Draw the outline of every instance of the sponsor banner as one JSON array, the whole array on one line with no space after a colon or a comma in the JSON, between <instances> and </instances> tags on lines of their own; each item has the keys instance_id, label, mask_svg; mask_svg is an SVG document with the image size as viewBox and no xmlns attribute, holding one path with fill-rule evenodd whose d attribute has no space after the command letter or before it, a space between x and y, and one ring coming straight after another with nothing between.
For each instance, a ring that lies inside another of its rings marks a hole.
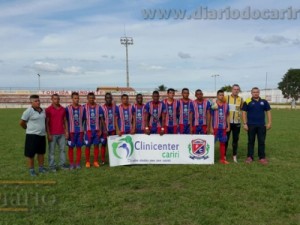
<instances>
[{"instance_id":1,"label":"sponsor banner","mask_svg":"<svg viewBox=\"0 0 300 225\"><path fill-rule=\"evenodd\" d=\"M153 135L137 134L134 135L124 135L120 137L116 135L108 137L108 146L110 166L114 166L138 164L214 164L214 135L163 135L163 136L152 134Z\"/></svg>"},{"instance_id":2,"label":"sponsor banner","mask_svg":"<svg viewBox=\"0 0 300 225\"><path fill-rule=\"evenodd\" d=\"M90 92L92 92L96 95L105 95L106 91L100 91L102 90L97 91L79 90L42 90L37 92L39 93L37 94L42 95L47 95L58 94L62 96L66 95L67 96L71 95L73 91L74 92L75 91L79 93L79 95L86 95ZM136 93L132 91L131 92L125 91L113 91L110 93L118 95L126 94L131 95L135 95Z\"/></svg>"}]
</instances>

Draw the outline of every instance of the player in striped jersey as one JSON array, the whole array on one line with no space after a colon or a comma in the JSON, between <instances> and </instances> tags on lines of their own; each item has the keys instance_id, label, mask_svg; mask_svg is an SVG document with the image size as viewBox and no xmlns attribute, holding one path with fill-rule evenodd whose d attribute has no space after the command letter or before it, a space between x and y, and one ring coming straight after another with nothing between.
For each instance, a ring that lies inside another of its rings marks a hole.
<instances>
[{"instance_id":1,"label":"player in striped jersey","mask_svg":"<svg viewBox=\"0 0 300 225\"><path fill-rule=\"evenodd\" d=\"M101 158L102 164L105 164L106 160L105 159L106 150L107 142L107 137L112 135L116 135L115 123L116 107L114 103L113 102L113 98L111 93L106 93L105 96L105 102L106 103L101 106L100 115L103 131L102 129L102 134L100 140L102 145L101 146Z\"/></svg>"},{"instance_id":2,"label":"player in striped jersey","mask_svg":"<svg viewBox=\"0 0 300 225\"><path fill-rule=\"evenodd\" d=\"M165 127L164 127L166 135L167 134L176 134L178 131L178 124L177 117L179 110L179 105L180 107L179 100L178 102L175 98L174 100L175 90L171 88L167 90L167 93L168 97L163 101L166 107L166 112Z\"/></svg>"},{"instance_id":3,"label":"player in striped jersey","mask_svg":"<svg viewBox=\"0 0 300 225\"><path fill-rule=\"evenodd\" d=\"M121 97L121 103L120 105L116 107L116 117L115 121L116 133L120 136L122 136L124 134L134 134L134 130L132 125L133 117L132 106L133 105L129 104L129 97L127 94L123 94Z\"/></svg>"},{"instance_id":4,"label":"player in striped jersey","mask_svg":"<svg viewBox=\"0 0 300 225\"><path fill-rule=\"evenodd\" d=\"M95 101L95 93L91 92L87 94L87 98L88 102L83 106L84 108L84 118L85 124L84 122L85 134L85 143L86 147L85 150L86 164L85 164L87 168L90 168L91 164L90 163L90 149L91 145L94 145L94 161L93 163L94 167L99 167L98 159L99 153L100 136L101 132L100 119L100 112L99 114L100 107Z\"/></svg>"},{"instance_id":5,"label":"player in striped jersey","mask_svg":"<svg viewBox=\"0 0 300 225\"><path fill-rule=\"evenodd\" d=\"M196 98L192 103L193 123L192 122L193 128L193 134L207 134L207 131L210 131L210 127L211 113L210 115L211 106L210 102L206 99L203 98L203 94L202 90L198 89L195 93Z\"/></svg>"},{"instance_id":6,"label":"player in striped jersey","mask_svg":"<svg viewBox=\"0 0 300 225\"><path fill-rule=\"evenodd\" d=\"M135 103L132 107L133 119L133 123L134 133L139 134L143 134L145 131L145 113L144 109L143 98L142 94L137 94L136 97L136 105Z\"/></svg>"},{"instance_id":7,"label":"player in striped jersey","mask_svg":"<svg viewBox=\"0 0 300 225\"><path fill-rule=\"evenodd\" d=\"M229 163L225 158L225 144L227 140L227 134L226 132L230 130L229 109L229 107L224 98L224 91L220 90L217 93L217 98L216 102L212 105L211 110L212 121L211 124L211 131L215 136L215 141L219 141L220 145L220 163L225 164L229 164Z\"/></svg>"},{"instance_id":8,"label":"player in striped jersey","mask_svg":"<svg viewBox=\"0 0 300 225\"><path fill-rule=\"evenodd\" d=\"M75 168L79 169L81 168L80 164L81 158L81 147L82 147L84 143L83 142L84 131L83 126L83 108L79 103L79 95L76 91L71 94L72 100L72 104L66 107L66 118L68 126L69 137L67 143L69 148L68 153L70 164L70 168L71 170ZM74 159L73 150L75 146L76 148L76 165L74 165Z\"/></svg>"},{"instance_id":9,"label":"player in striped jersey","mask_svg":"<svg viewBox=\"0 0 300 225\"><path fill-rule=\"evenodd\" d=\"M179 133L182 134L191 134L192 132L191 126L192 124L192 110L191 112L192 104L192 100L189 99L189 89L187 88L183 88L182 91L182 99L179 100Z\"/></svg>"},{"instance_id":10,"label":"player in striped jersey","mask_svg":"<svg viewBox=\"0 0 300 225\"><path fill-rule=\"evenodd\" d=\"M164 133L164 129L163 124L165 124L165 116L166 112L165 105L162 101L159 100L159 92L157 91L153 91L152 96L152 101L146 103L145 108L146 117L145 122L146 124L145 129L145 133L148 134L158 134L163 135Z\"/></svg>"}]
</instances>

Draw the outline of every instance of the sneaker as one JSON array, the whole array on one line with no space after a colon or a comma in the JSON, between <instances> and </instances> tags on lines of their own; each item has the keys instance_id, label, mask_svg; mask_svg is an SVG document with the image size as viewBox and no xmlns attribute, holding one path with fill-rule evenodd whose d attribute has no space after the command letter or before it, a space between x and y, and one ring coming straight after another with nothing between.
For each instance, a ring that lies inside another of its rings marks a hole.
<instances>
[{"instance_id":1,"label":"sneaker","mask_svg":"<svg viewBox=\"0 0 300 225\"><path fill-rule=\"evenodd\" d=\"M102 161L101 164L104 165L107 163L104 161Z\"/></svg>"},{"instance_id":2,"label":"sneaker","mask_svg":"<svg viewBox=\"0 0 300 225\"><path fill-rule=\"evenodd\" d=\"M34 169L29 169L29 174L34 177L38 175L36 174Z\"/></svg>"},{"instance_id":3,"label":"sneaker","mask_svg":"<svg viewBox=\"0 0 300 225\"><path fill-rule=\"evenodd\" d=\"M259 160L260 163L264 165L268 164L268 161L264 158L263 158Z\"/></svg>"},{"instance_id":4,"label":"sneaker","mask_svg":"<svg viewBox=\"0 0 300 225\"><path fill-rule=\"evenodd\" d=\"M246 163L250 164L251 162L252 164L253 160L251 157L248 157L245 162Z\"/></svg>"},{"instance_id":5,"label":"sneaker","mask_svg":"<svg viewBox=\"0 0 300 225\"><path fill-rule=\"evenodd\" d=\"M81 165L79 164L77 164L76 167L76 169L81 169Z\"/></svg>"},{"instance_id":6,"label":"sneaker","mask_svg":"<svg viewBox=\"0 0 300 225\"><path fill-rule=\"evenodd\" d=\"M86 162L85 166L86 168L90 168L91 164L90 166L90 162Z\"/></svg>"},{"instance_id":7,"label":"sneaker","mask_svg":"<svg viewBox=\"0 0 300 225\"><path fill-rule=\"evenodd\" d=\"M70 164L70 165L69 169L72 170L76 169L75 168L74 164Z\"/></svg>"},{"instance_id":8,"label":"sneaker","mask_svg":"<svg viewBox=\"0 0 300 225\"><path fill-rule=\"evenodd\" d=\"M101 166L99 164L96 160L93 164L93 166L97 168Z\"/></svg>"},{"instance_id":9,"label":"sneaker","mask_svg":"<svg viewBox=\"0 0 300 225\"><path fill-rule=\"evenodd\" d=\"M47 170L43 167L39 167L39 173L43 174L47 172Z\"/></svg>"},{"instance_id":10,"label":"sneaker","mask_svg":"<svg viewBox=\"0 0 300 225\"><path fill-rule=\"evenodd\" d=\"M234 157L233 155L233 161L236 163L238 163L236 154Z\"/></svg>"},{"instance_id":11,"label":"sneaker","mask_svg":"<svg viewBox=\"0 0 300 225\"><path fill-rule=\"evenodd\" d=\"M225 160L220 160L220 163L223 164L229 164L229 162Z\"/></svg>"},{"instance_id":12,"label":"sneaker","mask_svg":"<svg viewBox=\"0 0 300 225\"><path fill-rule=\"evenodd\" d=\"M60 169L65 170L67 170L71 167L64 165L66 164L64 164L60 166Z\"/></svg>"}]
</instances>

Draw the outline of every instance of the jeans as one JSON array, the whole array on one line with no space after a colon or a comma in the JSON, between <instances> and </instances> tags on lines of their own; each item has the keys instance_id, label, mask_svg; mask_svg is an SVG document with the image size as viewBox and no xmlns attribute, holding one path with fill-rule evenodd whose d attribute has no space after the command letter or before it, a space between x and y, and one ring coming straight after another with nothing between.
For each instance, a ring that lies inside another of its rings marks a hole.
<instances>
[{"instance_id":1,"label":"jeans","mask_svg":"<svg viewBox=\"0 0 300 225\"><path fill-rule=\"evenodd\" d=\"M265 157L265 145L266 131L266 127L263 125L248 125L248 154L247 156L252 158L253 160L254 151L255 139L257 135L258 145L258 153L259 159L264 159Z\"/></svg>"},{"instance_id":2,"label":"jeans","mask_svg":"<svg viewBox=\"0 0 300 225\"><path fill-rule=\"evenodd\" d=\"M231 132L232 132L232 142L233 156L236 156L237 154L238 145L239 137L240 132L241 124L235 124L231 123L230 126L230 131L228 132L227 133L227 141L225 145L225 155L226 155L229 142Z\"/></svg>"},{"instance_id":3,"label":"jeans","mask_svg":"<svg viewBox=\"0 0 300 225\"><path fill-rule=\"evenodd\" d=\"M51 168L55 168L55 150L56 144L58 145L60 152L60 160L59 164L60 166L64 166L66 161L65 148L66 143L65 139L65 135L63 134L59 135L52 135L52 141L50 142L48 142L49 150L49 167Z\"/></svg>"}]
</instances>

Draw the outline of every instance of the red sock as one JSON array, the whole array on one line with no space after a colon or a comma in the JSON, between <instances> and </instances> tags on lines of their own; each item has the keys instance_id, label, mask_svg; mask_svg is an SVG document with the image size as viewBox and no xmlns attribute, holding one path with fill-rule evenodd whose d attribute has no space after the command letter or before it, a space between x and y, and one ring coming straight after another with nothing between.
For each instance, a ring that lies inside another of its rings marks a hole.
<instances>
[{"instance_id":1,"label":"red sock","mask_svg":"<svg viewBox=\"0 0 300 225\"><path fill-rule=\"evenodd\" d=\"M73 148L71 147L69 147L68 154L70 165L73 165L74 163L73 159L74 157L73 152Z\"/></svg>"},{"instance_id":2,"label":"red sock","mask_svg":"<svg viewBox=\"0 0 300 225\"><path fill-rule=\"evenodd\" d=\"M76 165L80 164L81 158L81 152L82 154L81 149L81 147L77 147L76 156Z\"/></svg>"},{"instance_id":3,"label":"red sock","mask_svg":"<svg viewBox=\"0 0 300 225\"><path fill-rule=\"evenodd\" d=\"M99 151L99 146L98 145L94 145L94 162L97 162L98 161Z\"/></svg>"},{"instance_id":4,"label":"red sock","mask_svg":"<svg viewBox=\"0 0 300 225\"><path fill-rule=\"evenodd\" d=\"M220 158L221 160L225 160L225 143L221 143L220 141Z\"/></svg>"},{"instance_id":5,"label":"red sock","mask_svg":"<svg viewBox=\"0 0 300 225\"><path fill-rule=\"evenodd\" d=\"M90 149L91 148L87 147L85 149L85 154L86 162L89 162L90 160Z\"/></svg>"},{"instance_id":6,"label":"red sock","mask_svg":"<svg viewBox=\"0 0 300 225\"><path fill-rule=\"evenodd\" d=\"M102 162L105 162L105 158L106 146L101 146L101 158Z\"/></svg>"}]
</instances>

